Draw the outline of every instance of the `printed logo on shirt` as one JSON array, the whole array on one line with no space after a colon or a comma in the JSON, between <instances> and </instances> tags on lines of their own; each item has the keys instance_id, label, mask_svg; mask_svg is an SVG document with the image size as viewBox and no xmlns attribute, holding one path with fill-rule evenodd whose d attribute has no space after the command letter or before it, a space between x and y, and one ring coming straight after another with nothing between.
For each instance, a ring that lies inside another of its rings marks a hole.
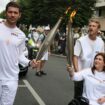
<instances>
[{"instance_id":1,"label":"printed logo on shirt","mask_svg":"<svg viewBox=\"0 0 105 105\"><path fill-rule=\"evenodd\" d=\"M12 34L11 32L11 35L16 36L18 36L18 33L17 32L13 32Z\"/></svg>"}]
</instances>

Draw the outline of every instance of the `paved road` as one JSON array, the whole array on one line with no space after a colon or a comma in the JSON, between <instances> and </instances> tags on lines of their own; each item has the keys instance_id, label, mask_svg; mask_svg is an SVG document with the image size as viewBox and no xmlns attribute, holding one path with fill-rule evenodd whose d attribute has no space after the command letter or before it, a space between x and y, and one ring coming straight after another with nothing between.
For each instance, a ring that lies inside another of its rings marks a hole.
<instances>
[{"instance_id":1,"label":"paved road","mask_svg":"<svg viewBox=\"0 0 105 105\"><path fill-rule=\"evenodd\" d=\"M30 70L25 78L21 78L19 81L19 86L16 98L14 105L67 105L68 102L72 99L73 95L73 82L69 80L67 71L66 70L66 59L64 58L52 56L50 56L49 59L44 68L48 75L40 77L35 76L35 72L34 70Z\"/></svg>"}]
</instances>

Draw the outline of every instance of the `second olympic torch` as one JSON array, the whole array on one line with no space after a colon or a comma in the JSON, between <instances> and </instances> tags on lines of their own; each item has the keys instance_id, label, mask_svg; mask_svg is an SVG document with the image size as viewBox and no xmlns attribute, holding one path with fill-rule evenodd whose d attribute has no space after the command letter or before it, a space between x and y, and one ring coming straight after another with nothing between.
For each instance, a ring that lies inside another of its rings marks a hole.
<instances>
[{"instance_id":1,"label":"second olympic torch","mask_svg":"<svg viewBox=\"0 0 105 105\"><path fill-rule=\"evenodd\" d=\"M73 58L72 60L73 57L74 50L73 46L74 48L74 43L72 33L72 28L71 30L72 25L69 19L67 30L68 29L67 35L67 39L66 43L67 47L67 61L70 66L72 66L72 62Z\"/></svg>"},{"instance_id":2,"label":"second olympic torch","mask_svg":"<svg viewBox=\"0 0 105 105\"><path fill-rule=\"evenodd\" d=\"M68 22L68 25L67 30L68 28L67 33L67 39L66 43L67 47L67 61L70 66L74 65L72 63L74 51L74 43L72 31L72 24L73 20L72 20L76 13L76 10L75 10L71 13L70 18Z\"/></svg>"}]
</instances>

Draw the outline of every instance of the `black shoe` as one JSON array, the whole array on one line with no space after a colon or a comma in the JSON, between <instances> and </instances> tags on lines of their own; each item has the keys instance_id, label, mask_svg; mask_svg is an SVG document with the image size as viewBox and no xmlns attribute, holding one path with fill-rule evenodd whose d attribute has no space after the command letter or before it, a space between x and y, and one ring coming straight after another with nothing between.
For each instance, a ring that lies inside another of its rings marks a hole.
<instances>
[{"instance_id":1,"label":"black shoe","mask_svg":"<svg viewBox=\"0 0 105 105\"><path fill-rule=\"evenodd\" d=\"M41 75L46 75L48 74L42 71L40 71Z\"/></svg>"},{"instance_id":2,"label":"black shoe","mask_svg":"<svg viewBox=\"0 0 105 105\"><path fill-rule=\"evenodd\" d=\"M36 72L36 76L37 76L41 77L42 75L40 72Z\"/></svg>"}]
</instances>

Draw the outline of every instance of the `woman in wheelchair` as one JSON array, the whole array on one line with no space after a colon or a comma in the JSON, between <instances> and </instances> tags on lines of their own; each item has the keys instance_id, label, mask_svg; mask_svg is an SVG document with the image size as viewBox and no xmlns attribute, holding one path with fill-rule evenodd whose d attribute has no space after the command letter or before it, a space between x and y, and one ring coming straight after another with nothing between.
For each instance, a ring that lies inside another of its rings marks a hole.
<instances>
[{"instance_id":1,"label":"woman in wheelchair","mask_svg":"<svg viewBox=\"0 0 105 105\"><path fill-rule=\"evenodd\" d=\"M88 68L79 72L74 72L73 68L68 65L67 67L67 71L69 72L70 79L74 81L79 81L83 80L84 82L83 88L83 92L82 96L88 99L89 101L89 105L105 105L105 54L103 53L100 53L96 54L96 55L94 59L93 66L92 68Z\"/></svg>"}]
</instances>

